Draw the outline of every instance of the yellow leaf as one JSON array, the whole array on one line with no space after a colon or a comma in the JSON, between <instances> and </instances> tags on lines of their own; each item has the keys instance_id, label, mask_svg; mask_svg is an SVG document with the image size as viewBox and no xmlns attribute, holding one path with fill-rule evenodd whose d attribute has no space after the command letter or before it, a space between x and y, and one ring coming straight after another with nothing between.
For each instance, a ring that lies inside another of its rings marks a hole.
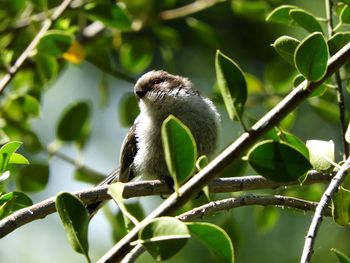
<instances>
[{"instance_id":1,"label":"yellow leaf","mask_svg":"<svg viewBox=\"0 0 350 263\"><path fill-rule=\"evenodd\" d=\"M80 64L85 58L86 57L86 53L82 45L78 44L80 43L76 41L74 41L68 50L68 51L63 54L63 58L68 61L75 64Z\"/></svg>"}]
</instances>

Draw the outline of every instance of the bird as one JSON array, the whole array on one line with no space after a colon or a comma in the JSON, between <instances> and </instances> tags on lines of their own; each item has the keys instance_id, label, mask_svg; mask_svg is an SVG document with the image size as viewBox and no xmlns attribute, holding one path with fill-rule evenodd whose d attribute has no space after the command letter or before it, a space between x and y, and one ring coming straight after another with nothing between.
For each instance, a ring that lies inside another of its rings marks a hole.
<instances>
[{"instance_id":1,"label":"bird","mask_svg":"<svg viewBox=\"0 0 350 263\"><path fill-rule=\"evenodd\" d=\"M189 128L196 142L197 152L198 156L205 155L209 160L213 158L218 146L221 120L220 115L212 101L208 98L204 97L188 78L177 75L173 75L163 70L152 70L142 75L137 81L134 87L134 93L137 99L140 112L124 139L121 149L119 164L119 168L110 174L100 185L116 182L123 182L160 179L168 182L172 182L165 160L161 136L161 127L163 122L169 115L173 115ZM91 211L95 208L90 205Z\"/></svg>"}]
</instances>

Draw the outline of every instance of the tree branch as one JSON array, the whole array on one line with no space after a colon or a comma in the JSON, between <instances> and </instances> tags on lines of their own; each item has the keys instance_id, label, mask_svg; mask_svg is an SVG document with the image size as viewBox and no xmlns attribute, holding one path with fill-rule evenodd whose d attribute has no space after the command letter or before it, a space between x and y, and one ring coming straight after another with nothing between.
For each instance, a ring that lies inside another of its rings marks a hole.
<instances>
[{"instance_id":1,"label":"tree branch","mask_svg":"<svg viewBox=\"0 0 350 263\"><path fill-rule=\"evenodd\" d=\"M192 221L196 219L200 219L211 214L229 210L235 208L246 206L254 205L267 206L276 206L284 208L290 208L297 209L303 211L315 211L318 203L316 202L312 202L296 198L278 195L267 196L263 195L247 195L247 196L223 199L224 200L213 201L207 204L197 207L176 217L182 221ZM125 257L122 261L122 263L126 263L135 262L136 260L145 250L143 246L139 244L132 249ZM330 207L326 207L324 214L326 216L332 216L332 212Z\"/></svg>"},{"instance_id":2,"label":"tree branch","mask_svg":"<svg viewBox=\"0 0 350 263\"><path fill-rule=\"evenodd\" d=\"M42 26L40 30L36 35L32 41L18 58L13 65L3 77L0 81L0 95L2 94L4 90L7 85L15 75L24 62L32 53L41 39L51 26L53 22L59 18L59 17L67 7L68 7L72 0L64 0L54 11L51 16L51 17L46 19L42 24Z\"/></svg>"},{"instance_id":3,"label":"tree branch","mask_svg":"<svg viewBox=\"0 0 350 263\"><path fill-rule=\"evenodd\" d=\"M334 193L335 193L347 174L347 170L349 169L350 165L350 157L345 162L340 168L336 175L332 179L329 185L326 190L323 194L317 207L311 223L305 240L303 251L301 258L301 263L305 263L310 262L313 251L314 244L317 234L319 228L325 211L330 203L332 197Z\"/></svg>"},{"instance_id":4,"label":"tree branch","mask_svg":"<svg viewBox=\"0 0 350 263\"><path fill-rule=\"evenodd\" d=\"M160 14L160 18L164 20L170 20L184 17L199 12L219 3L226 1L227 0L197 0L192 3L185 6L169 10L163 11Z\"/></svg>"},{"instance_id":5,"label":"tree branch","mask_svg":"<svg viewBox=\"0 0 350 263\"><path fill-rule=\"evenodd\" d=\"M221 178L213 180L209 185L209 190L214 193L225 192L234 192L250 190L267 189L275 189L281 187L296 185L300 185L300 181L289 182L288 184L270 181L261 176L243 176L245 177ZM31 222L35 220L41 219L56 211L55 204L55 196L26 208L20 209L4 219L0 220L0 238L5 236L23 225ZM172 191L166 182L156 180L154 181L147 181L126 183L123 194L123 198L128 198L152 195L164 195L171 194ZM90 204L110 199L110 196L107 194L108 186L104 185L105 186L98 186L94 188L73 193L81 199L86 204ZM311 171L303 184L305 185L323 182L328 182L332 178L328 175Z\"/></svg>"},{"instance_id":6,"label":"tree branch","mask_svg":"<svg viewBox=\"0 0 350 263\"><path fill-rule=\"evenodd\" d=\"M138 231L148 224L152 220L157 217L170 214L180 207L192 197L196 193L206 185L221 171L228 165L239 158L253 145L259 140L261 136L280 122L284 117L295 109L302 101L306 99L313 90L318 87L324 82L350 58L350 42L329 59L327 71L324 77L320 80L316 82L309 82L305 81L293 90L278 104L255 124L249 131L244 133L233 143L203 169L195 175L175 193L170 196L166 200L138 225L133 229L97 262L114 262L122 259L131 248L129 243L137 238Z\"/></svg>"},{"instance_id":7,"label":"tree branch","mask_svg":"<svg viewBox=\"0 0 350 263\"><path fill-rule=\"evenodd\" d=\"M267 196L261 195L249 195L247 196L239 197L223 199L224 200L213 201L209 203L193 209L178 216L177 218L183 221L191 221L195 219L201 218L205 215L208 215L230 209L245 206L255 205L268 206L280 206L284 208L293 208L304 211L315 211L318 203L304 200L296 198L278 195ZM324 216L331 216L332 212L330 207L326 207Z\"/></svg>"}]
</instances>

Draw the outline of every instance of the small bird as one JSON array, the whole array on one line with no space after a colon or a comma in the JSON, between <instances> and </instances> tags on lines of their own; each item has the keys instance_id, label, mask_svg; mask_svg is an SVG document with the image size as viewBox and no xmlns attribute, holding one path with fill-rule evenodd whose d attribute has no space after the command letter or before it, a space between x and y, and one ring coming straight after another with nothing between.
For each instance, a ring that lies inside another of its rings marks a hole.
<instances>
[{"instance_id":1,"label":"small bird","mask_svg":"<svg viewBox=\"0 0 350 263\"><path fill-rule=\"evenodd\" d=\"M210 159L215 153L218 143L220 124L220 116L212 101L200 95L199 91L195 89L191 81L187 78L171 74L162 70L153 70L140 77L136 83L134 89L135 96L137 97L140 113L135 120L134 124L130 128L125 138L121 149L119 170L111 173L101 184L109 184L116 181L125 182L139 180L150 180L157 179L164 180L168 182L172 181L168 171L164 156L161 137L161 126L163 122L168 116L172 114L184 123L190 130L196 142L198 156L205 155Z\"/></svg>"}]
</instances>

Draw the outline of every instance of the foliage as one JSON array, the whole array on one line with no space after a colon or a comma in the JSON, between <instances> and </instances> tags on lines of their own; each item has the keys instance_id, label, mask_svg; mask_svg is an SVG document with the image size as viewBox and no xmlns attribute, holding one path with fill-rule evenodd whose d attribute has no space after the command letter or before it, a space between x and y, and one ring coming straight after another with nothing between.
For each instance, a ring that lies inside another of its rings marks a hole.
<instances>
[{"instance_id":1,"label":"foliage","mask_svg":"<svg viewBox=\"0 0 350 263\"><path fill-rule=\"evenodd\" d=\"M188 1L106 1L79 1L17 0L8 2L1 11L0 42L0 144L0 219L6 220L16 211L34 204L27 194L45 190L52 175L49 163L50 157L54 156L74 166L75 180L94 183L102 177L92 163L82 161L89 145L101 142L94 139L93 118L106 109L113 99L107 76L112 76L127 83L134 83L138 75L152 68L164 68L177 74L199 74L205 79L216 78L211 96L219 108L228 111L222 113L223 127L233 127L248 136L256 127L251 123L264 121L273 114L282 114L283 120L258 138L245 152L247 156L235 156L235 160L225 160L226 166L212 168L222 177L235 176L239 178L254 172L272 181L288 184L296 181L301 183L293 189L282 188L263 191L266 195L277 194L302 198L307 201L320 200L325 187L315 184L309 187L303 184L312 169L321 174L333 175L349 155L350 128L347 103L349 96L349 63L343 61L340 69L330 76L329 59L350 42L350 1L329 1L325 7L327 16L319 17L312 10L297 3L282 5L282 1L270 0L196 1L203 7L197 7ZM213 218L203 217L200 222L183 222L175 216L199 206L198 199L181 206L178 211L170 216L156 218L143 225L145 216L142 205L123 203L124 185L118 183L109 187L108 192L121 209L115 214L109 214L115 241L119 240L135 227L142 226L137 239L131 245L141 245L157 260L176 259L189 244L189 240L198 240L209 248L214 258L226 262L240 261L239 231L234 228L231 213L224 213ZM84 99L63 105L50 130L55 137L47 144L32 123L41 116L46 95L68 68L91 64L103 73L93 102ZM197 171L204 171L210 160L205 156L197 156L196 145L190 130L174 116L169 116L162 125L162 139L167 166L174 180L176 194L180 195L180 188ZM71 193L59 193L56 198L56 207L71 246L89 260L94 248L89 246L88 238L89 216L82 201ZM332 216L339 226L349 225L349 176L345 176L336 187L336 193L332 197ZM322 124L308 123L296 105L285 105L261 119L261 113L285 102L284 98L299 89L307 94L303 107L320 119ZM131 92L125 92L118 103L118 116L122 126L130 126L139 112L135 98ZM268 207L255 214L258 229L272 232L280 217L278 210ZM310 138L313 131L323 124L333 126L337 122L337 138ZM336 249L332 250L340 262L349 262L348 256ZM66 148L78 150L79 159L63 153ZM237 137L229 129L223 133L230 138L223 143L233 142ZM211 194L204 197L219 201L224 196ZM206 60L210 61L211 76L206 76ZM100 108L95 107L96 101L100 101ZM226 114L232 122L227 125ZM107 124L116 120L105 120ZM302 129L293 128L298 124ZM280 36L281 31L288 33Z\"/></svg>"}]
</instances>

